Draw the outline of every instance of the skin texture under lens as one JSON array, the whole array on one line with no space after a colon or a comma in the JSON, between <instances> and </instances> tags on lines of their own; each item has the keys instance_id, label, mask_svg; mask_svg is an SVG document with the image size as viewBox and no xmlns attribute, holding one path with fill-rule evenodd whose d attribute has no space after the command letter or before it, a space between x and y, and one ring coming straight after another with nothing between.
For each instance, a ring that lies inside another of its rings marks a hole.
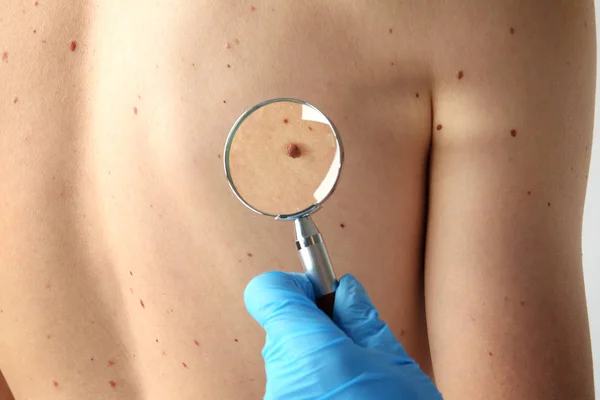
<instances>
[{"instance_id":1,"label":"skin texture under lens","mask_svg":"<svg viewBox=\"0 0 600 400\"><path fill-rule=\"evenodd\" d=\"M336 177L339 157L334 131L323 115L310 106L290 101L280 101L267 104L255 110L244 119L235 131L230 147L228 160L232 182L241 197L252 207L264 213L275 215L285 215L294 214L320 202L329 192L335 182L328 173L333 166Z\"/></svg>"}]
</instances>

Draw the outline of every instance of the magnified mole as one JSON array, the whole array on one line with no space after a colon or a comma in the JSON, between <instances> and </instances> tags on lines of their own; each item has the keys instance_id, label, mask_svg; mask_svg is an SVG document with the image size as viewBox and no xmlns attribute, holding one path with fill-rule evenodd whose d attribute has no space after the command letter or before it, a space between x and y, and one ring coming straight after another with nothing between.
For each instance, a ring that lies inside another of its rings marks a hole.
<instances>
[{"instance_id":1,"label":"magnified mole","mask_svg":"<svg viewBox=\"0 0 600 400\"><path fill-rule=\"evenodd\" d=\"M289 157L293 158L297 158L301 156L301 151L298 145L294 143L291 143L286 146L286 152Z\"/></svg>"}]
</instances>

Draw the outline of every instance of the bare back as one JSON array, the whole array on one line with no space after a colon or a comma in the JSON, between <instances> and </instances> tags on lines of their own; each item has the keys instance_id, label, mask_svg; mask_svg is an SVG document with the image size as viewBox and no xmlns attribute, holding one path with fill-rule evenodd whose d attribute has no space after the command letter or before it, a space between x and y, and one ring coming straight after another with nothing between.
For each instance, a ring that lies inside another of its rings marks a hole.
<instances>
[{"instance_id":1,"label":"bare back","mask_svg":"<svg viewBox=\"0 0 600 400\"><path fill-rule=\"evenodd\" d=\"M433 376L429 345L444 342L445 318L435 320L429 336L426 327L424 272L428 206L433 208L428 236L453 235L445 228L438 229L442 185L430 188L438 197L428 200L429 172L440 180L439 167L429 162L434 135L459 129L460 120L452 117L455 98L443 96L452 85L478 82L477 73L456 62L461 47L450 45L442 10L425 1L349 2L160 2L75 2L41 0L29 3L11 0L0 11L3 30L0 34L0 214L0 367L16 399L255 399L263 396L264 376L260 352L264 335L243 309L243 286L256 274L273 269L299 272L291 225L255 215L243 207L230 192L222 170L222 149L226 134L237 116L251 105L274 97L297 97L311 102L327 113L343 136L347 157L339 189L315 219L325 237L337 274L353 273L366 285L385 320L424 370ZM451 381L442 349L436 374L443 383ZM572 209L576 217L586 181L581 177ZM436 312L447 299L430 296L427 304ZM433 285L446 274L429 265ZM501 34L511 41L508 23ZM586 310L579 296L572 304ZM459 390L448 383L449 392Z\"/></svg>"}]
</instances>

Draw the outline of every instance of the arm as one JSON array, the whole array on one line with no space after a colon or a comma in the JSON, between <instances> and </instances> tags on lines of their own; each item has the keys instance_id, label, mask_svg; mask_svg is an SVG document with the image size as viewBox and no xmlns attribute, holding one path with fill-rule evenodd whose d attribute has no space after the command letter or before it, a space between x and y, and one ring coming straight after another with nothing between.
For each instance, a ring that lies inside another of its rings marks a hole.
<instances>
[{"instance_id":1,"label":"arm","mask_svg":"<svg viewBox=\"0 0 600 400\"><path fill-rule=\"evenodd\" d=\"M470 2L448 1L435 8L434 48L440 49L434 61L433 118L429 211L426 253L426 307L433 365L437 384L445 399L527 400L532 399L593 399L593 385L590 341L581 263L581 227L593 122L596 61L593 2L589 1L538 1Z\"/></svg>"}]
</instances>

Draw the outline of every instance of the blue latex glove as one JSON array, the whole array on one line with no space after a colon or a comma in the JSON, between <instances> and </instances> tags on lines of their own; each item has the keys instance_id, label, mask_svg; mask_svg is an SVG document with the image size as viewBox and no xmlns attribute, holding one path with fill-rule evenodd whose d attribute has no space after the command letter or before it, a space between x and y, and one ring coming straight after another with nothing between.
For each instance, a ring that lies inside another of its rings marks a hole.
<instances>
[{"instance_id":1,"label":"blue latex glove","mask_svg":"<svg viewBox=\"0 0 600 400\"><path fill-rule=\"evenodd\" d=\"M409 356L385 323L381 321L364 288L353 276L347 275L342 278L336 293L333 321L315 306L313 287L305 275L279 272L270 272L254 278L247 286L244 295L246 306L249 312L266 331L266 341L263 354L267 379L265 399L305 400L310 399L351 399L438 400L443 398L432 382Z\"/></svg>"}]
</instances>

